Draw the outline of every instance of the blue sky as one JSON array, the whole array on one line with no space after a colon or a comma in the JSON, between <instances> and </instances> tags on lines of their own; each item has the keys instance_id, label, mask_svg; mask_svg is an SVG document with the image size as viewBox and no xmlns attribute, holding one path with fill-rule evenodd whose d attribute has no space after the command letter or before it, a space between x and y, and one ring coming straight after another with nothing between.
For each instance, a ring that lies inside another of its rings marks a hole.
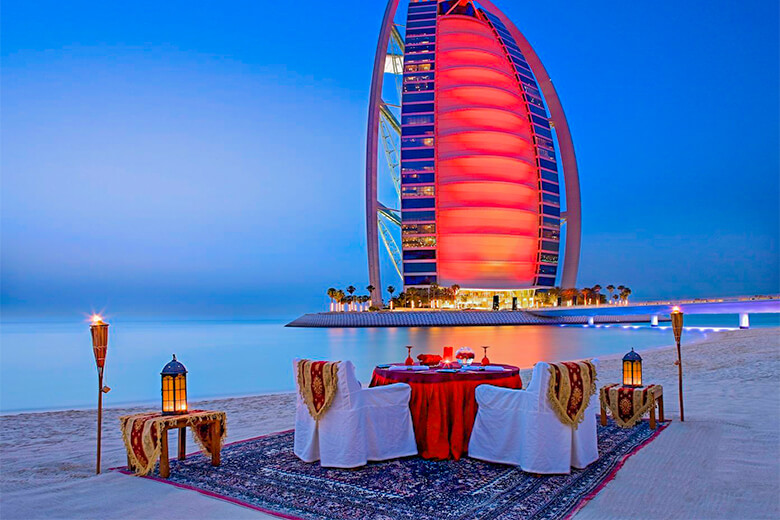
<instances>
[{"instance_id":1,"label":"blue sky","mask_svg":"<svg viewBox=\"0 0 780 520\"><path fill-rule=\"evenodd\" d=\"M373 54L384 5L382 1L308 2L70 2L26 2L6 0L2 11L2 300L4 316L36 314L68 316L95 308L121 314L233 317L288 315L320 307L327 286L367 285L363 191L365 120ZM638 299L779 292L778 9L776 1L661 1L651 4L600 2L497 2L536 48L554 80L569 119L580 168L583 205L583 245L579 285L629 284Z\"/></svg>"}]
</instances>

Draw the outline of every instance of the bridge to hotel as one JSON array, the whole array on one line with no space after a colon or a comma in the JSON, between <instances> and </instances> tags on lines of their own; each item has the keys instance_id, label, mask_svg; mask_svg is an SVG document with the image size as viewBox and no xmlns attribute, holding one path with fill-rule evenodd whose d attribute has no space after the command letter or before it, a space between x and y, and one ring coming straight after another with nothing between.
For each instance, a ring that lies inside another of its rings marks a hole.
<instances>
[{"instance_id":1,"label":"bridge to hotel","mask_svg":"<svg viewBox=\"0 0 780 520\"><path fill-rule=\"evenodd\" d=\"M609 305L560 307L535 309L530 311L536 315L550 317L583 316L594 318L612 316L645 314L651 316L651 325L657 325L659 317L669 316L675 306L679 308L683 313L691 315L698 314L739 314L739 328L749 328L749 315L761 313L780 313L780 296L767 297L702 300L688 300L638 303L627 305Z\"/></svg>"}]
</instances>

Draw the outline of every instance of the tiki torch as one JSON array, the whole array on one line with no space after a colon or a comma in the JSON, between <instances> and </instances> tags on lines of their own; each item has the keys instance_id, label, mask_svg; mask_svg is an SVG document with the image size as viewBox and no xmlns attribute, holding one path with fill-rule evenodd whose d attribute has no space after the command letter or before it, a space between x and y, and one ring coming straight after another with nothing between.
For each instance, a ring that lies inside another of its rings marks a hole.
<instances>
[{"instance_id":1,"label":"tiki torch","mask_svg":"<svg viewBox=\"0 0 780 520\"><path fill-rule=\"evenodd\" d=\"M683 314L679 307L675 306L671 314L672 327L676 343L678 357L675 364L678 366L678 380L679 390L680 412L680 420L684 422L683 390L683 378L681 354L681 336L683 328Z\"/></svg>"},{"instance_id":2,"label":"tiki torch","mask_svg":"<svg viewBox=\"0 0 780 520\"><path fill-rule=\"evenodd\" d=\"M107 393L111 388L103 385L103 377L104 367L107 350L109 324L104 322L101 316L96 314L92 316L92 321L90 327L94 355L98 373L99 390L98 397L97 438L97 453L96 472L98 475L101 471L101 447L102 425L102 403L103 393Z\"/></svg>"}]
</instances>

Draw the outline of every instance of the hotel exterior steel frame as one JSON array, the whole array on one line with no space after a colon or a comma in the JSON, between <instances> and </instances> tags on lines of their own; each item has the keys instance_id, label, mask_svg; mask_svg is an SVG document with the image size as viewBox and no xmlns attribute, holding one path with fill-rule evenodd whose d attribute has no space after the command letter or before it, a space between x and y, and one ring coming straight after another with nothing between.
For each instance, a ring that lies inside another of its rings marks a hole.
<instances>
[{"instance_id":1,"label":"hotel exterior steel frame","mask_svg":"<svg viewBox=\"0 0 780 520\"><path fill-rule=\"evenodd\" d=\"M579 261L581 212L577 165L567 121L552 82L537 55L518 29L488 0L410 0L403 37L393 22L400 0L388 0L375 56L369 105L366 165L366 208L369 274L375 304L381 302L381 277L379 263L379 231L389 251L396 251L395 264L401 263L404 287L457 284L465 289L502 290L551 287L558 273L561 220L565 220L566 237L561 286L575 286ZM397 214L378 200L377 158L381 131L391 126L399 134L400 156L387 162L396 167L393 180L399 197ZM384 72L402 73L402 99L397 120L382 97ZM387 242L387 232L379 216L401 225L402 246L399 252ZM565 180L566 213L561 213L559 164ZM402 66L398 48L404 53Z\"/></svg>"}]
</instances>

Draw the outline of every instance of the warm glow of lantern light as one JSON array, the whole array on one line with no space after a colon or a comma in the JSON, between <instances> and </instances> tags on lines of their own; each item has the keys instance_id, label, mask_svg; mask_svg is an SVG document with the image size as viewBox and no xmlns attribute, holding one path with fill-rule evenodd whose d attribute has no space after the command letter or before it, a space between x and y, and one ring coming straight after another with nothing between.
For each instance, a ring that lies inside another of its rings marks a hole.
<instances>
[{"instance_id":1,"label":"warm glow of lantern light","mask_svg":"<svg viewBox=\"0 0 780 520\"><path fill-rule=\"evenodd\" d=\"M91 322L94 324L99 324L103 323L103 320L101 315L97 314L93 314L91 317Z\"/></svg>"},{"instance_id":2,"label":"warm glow of lantern light","mask_svg":"<svg viewBox=\"0 0 780 520\"><path fill-rule=\"evenodd\" d=\"M673 308L673 312L680 312L680 310L679 306L674 306Z\"/></svg>"}]
</instances>

